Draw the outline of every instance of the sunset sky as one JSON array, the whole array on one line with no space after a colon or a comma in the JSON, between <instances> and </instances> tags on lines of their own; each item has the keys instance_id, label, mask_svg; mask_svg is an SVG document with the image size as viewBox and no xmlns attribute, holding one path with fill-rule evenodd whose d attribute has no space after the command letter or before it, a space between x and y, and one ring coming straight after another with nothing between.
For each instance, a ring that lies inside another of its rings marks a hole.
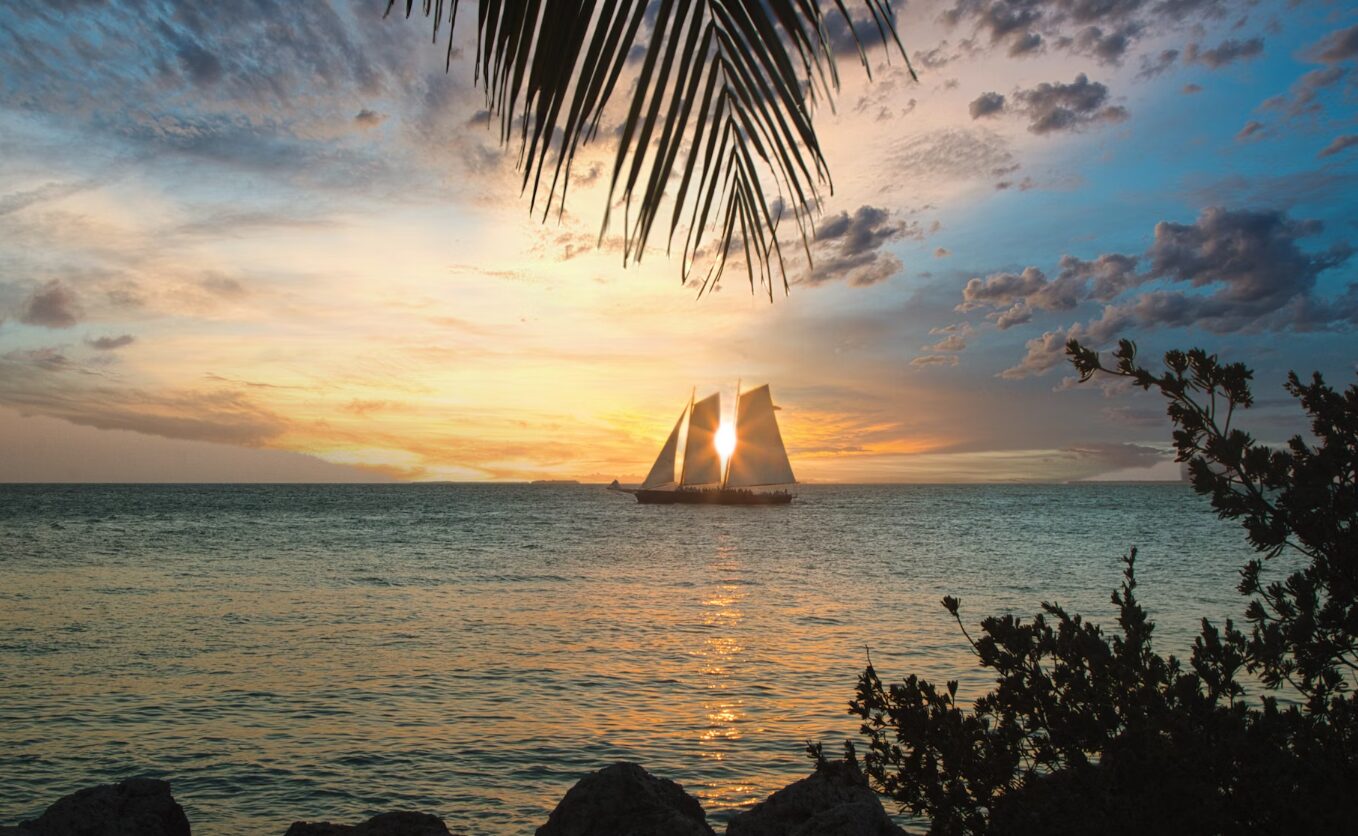
<instances>
[{"instance_id":1,"label":"sunset sky","mask_svg":"<svg viewBox=\"0 0 1358 836\"><path fill-rule=\"evenodd\" d=\"M835 184L818 225L814 265L792 264L790 295L751 293L742 270L699 299L658 235L641 263L623 268L615 237L596 246L613 148L606 129L578 161L565 217L540 224L519 194L513 150L501 151L472 77L473 28L461 28L450 73L424 19L381 18L386 2L188 4L147 2L14 4L0 23L0 481L640 480L690 393L769 382L796 474L804 481L979 481L1176 477L1162 405L1146 393L1072 381L1060 349L1071 334L1104 348L1130 336L1149 354L1196 344L1254 367L1259 405L1245 425L1263 439L1280 440L1301 427L1280 383L1290 367L1351 384L1358 359L1358 9L1349 3L1185 0L950 0L897 4L899 29L920 81L876 48L871 82L847 53L835 112L821 108L816 122Z\"/></svg>"}]
</instances>

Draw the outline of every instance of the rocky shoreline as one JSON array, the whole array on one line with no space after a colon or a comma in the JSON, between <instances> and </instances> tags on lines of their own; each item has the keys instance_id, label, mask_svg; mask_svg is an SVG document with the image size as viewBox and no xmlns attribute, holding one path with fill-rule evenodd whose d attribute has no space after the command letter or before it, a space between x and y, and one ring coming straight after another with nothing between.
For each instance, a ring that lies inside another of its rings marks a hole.
<instances>
[{"instance_id":1,"label":"rocky shoreline","mask_svg":"<svg viewBox=\"0 0 1358 836\"><path fill-rule=\"evenodd\" d=\"M652 775L639 764L619 762L582 777L562 798L535 836L716 836L701 805L676 782ZM770 795L766 800L735 816L727 823L726 836L904 836L904 832L893 823L855 765L841 761L820 764L812 774ZM39 818L10 827L0 826L0 836L191 836L191 825L181 806L173 798L168 781L135 777L115 784L84 789L55 801ZM282 836L452 836L441 818L427 813L394 811L354 824L296 821Z\"/></svg>"}]
</instances>

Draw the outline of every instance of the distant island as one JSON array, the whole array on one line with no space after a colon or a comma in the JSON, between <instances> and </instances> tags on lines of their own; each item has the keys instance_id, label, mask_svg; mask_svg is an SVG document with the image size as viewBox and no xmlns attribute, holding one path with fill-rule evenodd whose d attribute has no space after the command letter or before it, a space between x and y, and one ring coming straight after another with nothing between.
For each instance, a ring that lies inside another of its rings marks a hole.
<instances>
[{"instance_id":1,"label":"distant island","mask_svg":"<svg viewBox=\"0 0 1358 836\"><path fill-rule=\"evenodd\" d=\"M578 480L572 479L541 479L537 480L533 480L530 484L535 485L578 485L582 484Z\"/></svg>"}]
</instances>

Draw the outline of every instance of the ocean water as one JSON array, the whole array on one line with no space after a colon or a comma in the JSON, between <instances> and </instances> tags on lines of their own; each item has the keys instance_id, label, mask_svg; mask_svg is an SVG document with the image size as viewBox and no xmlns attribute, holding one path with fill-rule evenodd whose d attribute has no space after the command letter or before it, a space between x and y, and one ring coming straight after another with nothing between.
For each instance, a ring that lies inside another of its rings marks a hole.
<instances>
[{"instance_id":1,"label":"ocean water","mask_svg":"<svg viewBox=\"0 0 1358 836\"><path fill-rule=\"evenodd\" d=\"M1239 617L1236 572L1249 552L1242 533L1183 485L954 486L810 486L790 508L643 506L598 487L428 484L387 486L0 486L0 824L26 819L74 788L136 775L168 777L197 834L281 834L294 819L357 820L392 808L441 814L455 833L531 833L579 775L619 759L635 760L687 787L718 823L810 770L803 744L857 736L846 707L869 649L881 675L958 678L973 696L989 683L938 599L957 594L969 624L997 611L1034 612L1040 600L1054 600L1111 625L1109 595L1120 580L1120 555L1138 545L1138 595L1156 619L1159 648L1183 653L1201 616Z\"/></svg>"}]
</instances>

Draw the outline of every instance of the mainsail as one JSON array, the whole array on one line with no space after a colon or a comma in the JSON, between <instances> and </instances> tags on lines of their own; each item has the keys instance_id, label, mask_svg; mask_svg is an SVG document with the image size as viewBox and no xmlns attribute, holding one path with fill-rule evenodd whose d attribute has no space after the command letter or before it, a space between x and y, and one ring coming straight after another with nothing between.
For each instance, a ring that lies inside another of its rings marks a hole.
<instances>
[{"instance_id":1,"label":"mainsail","mask_svg":"<svg viewBox=\"0 0 1358 836\"><path fill-rule=\"evenodd\" d=\"M650 489L675 483L675 459L681 427L688 409L686 408L681 414L655 462L642 485L642 489Z\"/></svg>"},{"instance_id":2,"label":"mainsail","mask_svg":"<svg viewBox=\"0 0 1358 836\"><path fill-rule=\"evenodd\" d=\"M738 442L730 460L726 486L734 488L793 484L795 480L776 420L769 387L765 385L739 395L736 427Z\"/></svg>"},{"instance_id":3,"label":"mainsail","mask_svg":"<svg viewBox=\"0 0 1358 836\"><path fill-rule=\"evenodd\" d=\"M720 423L720 396L716 393L693 404L689 417L689 422L680 484L686 486L717 484L721 481L721 463L715 444L715 435Z\"/></svg>"}]
</instances>

